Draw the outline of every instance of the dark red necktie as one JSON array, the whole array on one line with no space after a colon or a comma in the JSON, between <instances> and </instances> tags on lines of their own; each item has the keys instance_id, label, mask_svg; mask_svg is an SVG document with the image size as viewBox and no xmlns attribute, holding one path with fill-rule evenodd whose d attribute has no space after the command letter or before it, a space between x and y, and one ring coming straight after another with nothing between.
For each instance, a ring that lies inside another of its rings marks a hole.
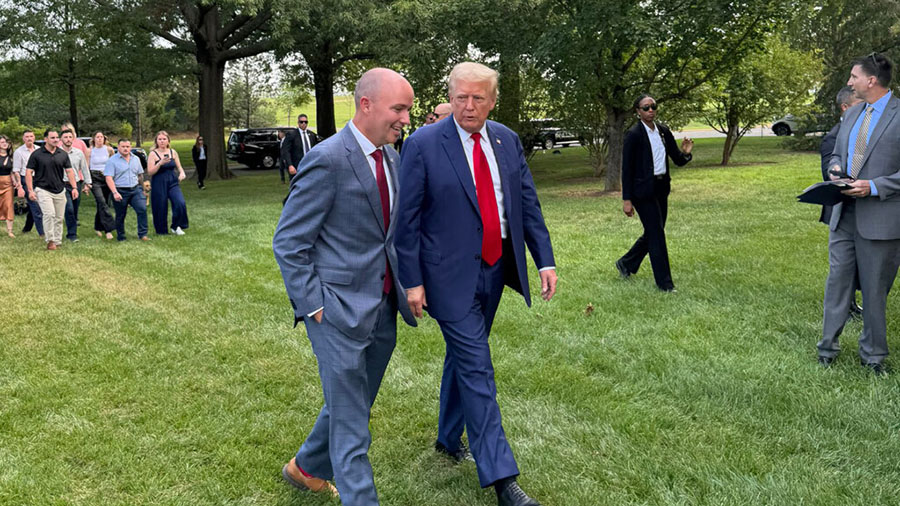
<instances>
[{"instance_id":1,"label":"dark red necktie","mask_svg":"<svg viewBox=\"0 0 900 506\"><path fill-rule=\"evenodd\" d=\"M475 133L470 137L474 140L473 161L477 196L483 227L482 260L489 265L494 265L502 254L502 241L500 223L496 198L489 165L480 143L482 137L480 133Z\"/></svg>"},{"instance_id":2,"label":"dark red necktie","mask_svg":"<svg viewBox=\"0 0 900 506\"><path fill-rule=\"evenodd\" d=\"M378 187L382 210L385 232L388 230L390 223L390 198L386 176L383 164L383 154L381 149L377 149L370 155L374 158L376 167L376 182ZM384 293L389 293L393 286L392 275L389 264L386 259L386 265L383 289Z\"/></svg>"}]
</instances>

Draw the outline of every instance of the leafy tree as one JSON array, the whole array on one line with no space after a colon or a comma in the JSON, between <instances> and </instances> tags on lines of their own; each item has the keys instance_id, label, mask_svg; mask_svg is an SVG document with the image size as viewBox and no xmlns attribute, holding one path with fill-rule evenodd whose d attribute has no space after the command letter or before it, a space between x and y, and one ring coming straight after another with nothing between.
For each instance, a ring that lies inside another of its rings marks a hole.
<instances>
[{"instance_id":1,"label":"leafy tree","mask_svg":"<svg viewBox=\"0 0 900 506\"><path fill-rule=\"evenodd\" d=\"M721 165L727 165L738 142L750 129L766 120L783 114L787 109L798 115L810 107L812 97L809 89L821 78L821 63L812 52L805 52L793 49L779 37L773 36L768 39L765 47L749 56L718 76L707 85L701 95L707 97L702 101L708 105L702 116L708 125L726 135Z\"/></svg>"},{"instance_id":2,"label":"leafy tree","mask_svg":"<svg viewBox=\"0 0 900 506\"><path fill-rule=\"evenodd\" d=\"M803 5L793 18L789 31L794 46L806 51L816 51L821 57L824 70L823 81L816 91L816 103L822 111L831 112L831 123L836 122L841 113L834 104L834 99L840 88L846 85L849 75L851 60L875 51L887 53L895 63L900 63L900 13L897 0L869 0L861 2L854 0L823 0Z\"/></svg>"},{"instance_id":3,"label":"leafy tree","mask_svg":"<svg viewBox=\"0 0 900 506\"><path fill-rule=\"evenodd\" d=\"M224 137L224 76L226 63L266 52L274 48L274 41L271 36L272 24L278 4L270 0L94 0L108 8L117 10L125 20L135 20L138 26L170 44L172 51L192 56L196 61L199 77L199 102L198 106L200 134L207 140L209 171L224 179L233 177L226 164Z\"/></svg>"},{"instance_id":4,"label":"leafy tree","mask_svg":"<svg viewBox=\"0 0 900 506\"><path fill-rule=\"evenodd\" d=\"M272 62L270 55L261 55L241 60L230 66L226 73L225 105L226 125L248 128L252 126L263 126L274 121L274 114L267 114L269 108L264 108L267 96L271 96L275 92L272 82L271 68Z\"/></svg>"},{"instance_id":5,"label":"leafy tree","mask_svg":"<svg viewBox=\"0 0 900 506\"><path fill-rule=\"evenodd\" d=\"M791 7L790 3L773 0L745 0L734 2L722 2L715 0L654 0L643 2L628 0L557 0L540 43L539 56L549 72L554 99L571 111L584 111L585 127L599 135L590 139L593 145L591 152L596 175L605 174L606 190L618 190L621 183L621 160L625 123L633 114L631 104L640 92L649 92L661 103L686 100L699 87L742 60L747 53L759 46L762 38Z\"/></svg>"},{"instance_id":6,"label":"leafy tree","mask_svg":"<svg viewBox=\"0 0 900 506\"><path fill-rule=\"evenodd\" d=\"M387 7L391 4L391 0L318 0L320 1L292 3L288 18L290 22L280 25L278 33L281 42L277 55L283 57L291 53L299 53L303 58L303 63L292 65L293 75L298 76L290 84L296 86L313 86L316 102L316 126L318 135L328 137L336 132L333 98L336 86L343 84L349 87L357 73L348 74L348 63L376 58L375 41L380 39L379 30L395 26L398 21L388 15Z\"/></svg>"}]
</instances>

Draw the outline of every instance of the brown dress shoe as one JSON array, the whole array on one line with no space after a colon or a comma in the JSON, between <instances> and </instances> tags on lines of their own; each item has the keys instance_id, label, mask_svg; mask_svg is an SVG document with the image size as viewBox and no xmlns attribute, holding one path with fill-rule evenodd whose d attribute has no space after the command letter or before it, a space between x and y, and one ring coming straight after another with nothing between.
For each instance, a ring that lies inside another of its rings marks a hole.
<instances>
[{"instance_id":1,"label":"brown dress shoe","mask_svg":"<svg viewBox=\"0 0 900 506\"><path fill-rule=\"evenodd\" d=\"M291 461L283 466L282 473L283 478L287 483L296 488L302 490L308 490L314 492L330 492L332 496L339 497L338 491L331 483L326 480L314 477L306 477L300 470L296 464L293 457Z\"/></svg>"},{"instance_id":2,"label":"brown dress shoe","mask_svg":"<svg viewBox=\"0 0 900 506\"><path fill-rule=\"evenodd\" d=\"M50 250L55 250L57 249L57 245L53 242L51 241L47 243L47 249Z\"/></svg>"}]
</instances>

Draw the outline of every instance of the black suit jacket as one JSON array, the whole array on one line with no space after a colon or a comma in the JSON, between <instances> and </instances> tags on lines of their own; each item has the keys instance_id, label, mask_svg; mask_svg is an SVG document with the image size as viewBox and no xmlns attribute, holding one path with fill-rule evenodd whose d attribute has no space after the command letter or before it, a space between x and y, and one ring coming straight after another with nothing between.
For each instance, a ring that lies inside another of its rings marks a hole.
<instances>
[{"instance_id":1,"label":"black suit jacket","mask_svg":"<svg viewBox=\"0 0 900 506\"><path fill-rule=\"evenodd\" d=\"M192 158L195 166L199 164L200 149L195 145L192 148ZM208 150L206 150L204 145L206 157L205 161L206 159L208 162Z\"/></svg>"},{"instance_id":2,"label":"black suit jacket","mask_svg":"<svg viewBox=\"0 0 900 506\"><path fill-rule=\"evenodd\" d=\"M827 181L830 179L828 172L830 162L836 143L838 132L842 123L839 122L823 137L820 145L821 163L821 169L823 181ZM826 224L830 224L832 212L832 206L822 206L822 210L820 216L819 221Z\"/></svg>"},{"instance_id":3,"label":"black suit jacket","mask_svg":"<svg viewBox=\"0 0 900 506\"><path fill-rule=\"evenodd\" d=\"M298 128L287 131L281 146L281 159L286 162L286 166L293 166L297 168L303 156L303 142ZM317 135L312 130L306 129L310 150L318 141Z\"/></svg>"},{"instance_id":4,"label":"black suit jacket","mask_svg":"<svg viewBox=\"0 0 900 506\"><path fill-rule=\"evenodd\" d=\"M622 166L622 188L623 200L631 200L649 197L653 195L654 176L653 155L649 137L644 125L640 121L625 133ZM691 161L692 155L682 153L677 144L669 128L656 122L656 133L662 137L666 152L666 170L664 178L667 183L670 179L668 158L670 158L680 167Z\"/></svg>"}]
</instances>

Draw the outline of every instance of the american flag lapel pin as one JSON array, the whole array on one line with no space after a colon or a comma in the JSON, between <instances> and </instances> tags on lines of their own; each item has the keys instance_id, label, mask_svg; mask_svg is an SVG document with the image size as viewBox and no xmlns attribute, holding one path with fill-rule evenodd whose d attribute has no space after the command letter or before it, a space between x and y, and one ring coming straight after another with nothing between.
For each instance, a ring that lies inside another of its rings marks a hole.
<instances>
[{"instance_id":1,"label":"american flag lapel pin","mask_svg":"<svg viewBox=\"0 0 900 506\"><path fill-rule=\"evenodd\" d=\"M496 143L499 145L502 145L501 141L498 137L498 139L496 139Z\"/></svg>"}]
</instances>

